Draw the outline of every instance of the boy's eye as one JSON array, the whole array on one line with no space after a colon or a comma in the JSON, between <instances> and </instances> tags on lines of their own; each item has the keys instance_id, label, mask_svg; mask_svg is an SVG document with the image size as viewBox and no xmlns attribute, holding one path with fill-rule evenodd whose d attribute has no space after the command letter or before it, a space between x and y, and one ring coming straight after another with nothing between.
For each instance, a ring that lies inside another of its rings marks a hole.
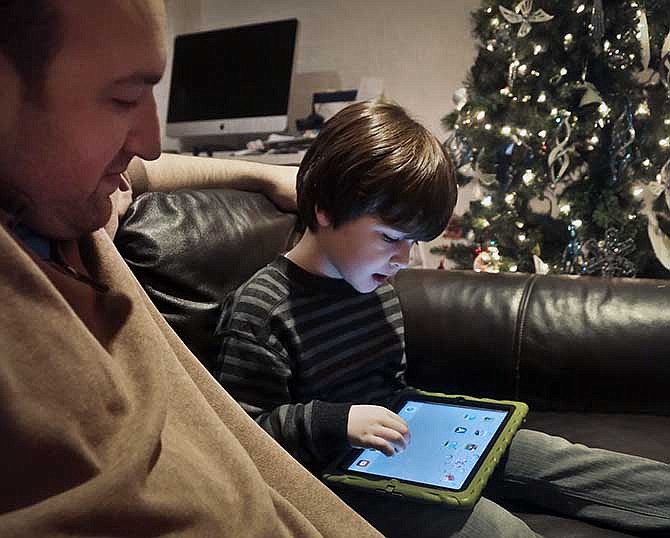
<instances>
[{"instance_id":1,"label":"boy's eye","mask_svg":"<svg viewBox=\"0 0 670 538\"><path fill-rule=\"evenodd\" d=\"M399 239L401 238L391 236L385 233L383 235L382 233L383 239L384 241L390 243L395 243L401 240Z\"/></svg>"}]
</instances>

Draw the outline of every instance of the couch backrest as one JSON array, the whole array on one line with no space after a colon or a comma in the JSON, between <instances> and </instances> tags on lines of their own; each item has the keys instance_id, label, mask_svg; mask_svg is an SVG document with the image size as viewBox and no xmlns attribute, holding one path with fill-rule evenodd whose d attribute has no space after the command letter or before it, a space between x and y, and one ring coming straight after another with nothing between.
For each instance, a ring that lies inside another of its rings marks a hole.
<instances>
[{"instance_id":1,"label":"couch backrest","mask_svg":"<svg viewBox=\"0 0 670 538\"><path fill-rule=\"evenodd\" d=\"M484 396L523 399L535 409L644 412L670 415L670 392L666 389L670 374L670 281L510 274L494 275L464 271L408 269L399 273L395 281L405 317L409 383L422 388ZM262 195L230 190L203 190L145 194L135 201L118 232L115 243L155 304L178 334L208 368L213 366L219 348L213 336L221 303L227 294L288 247L294 236L295 216L281 212Z\"/></svg>"},{"instance_id":2,"label":"couch backrest","mask_svg":"<svg viewBox=\"0 0 670 538\"><path fill-rule=\"evenodd\" d=\"M670 414L670 395L667 388L670 377L670 282L665 280L587 277L581 276L517 274L489 274L470 271L407 270L400 273L395 282L401 301L405 320L409 382L430 389L495 397L520 399L529 403L533 410L626 412Z\"/></svg>"},{"instance_id":3,"label":"couch backrest","mask_svg":"<svg viewBox=\"0 0 670 538\"><path fill-rule=\"evenodd\" d=\"M204 190L186 190L169 193L147 192L136 199L126 214L115 238L116 245L154 303L186 344L209 369L219 350L212 336L219 316L221 299L287 248L293 237L296 216L278 210L264 195L227 189Z\"/></svg>"}]
</instances>

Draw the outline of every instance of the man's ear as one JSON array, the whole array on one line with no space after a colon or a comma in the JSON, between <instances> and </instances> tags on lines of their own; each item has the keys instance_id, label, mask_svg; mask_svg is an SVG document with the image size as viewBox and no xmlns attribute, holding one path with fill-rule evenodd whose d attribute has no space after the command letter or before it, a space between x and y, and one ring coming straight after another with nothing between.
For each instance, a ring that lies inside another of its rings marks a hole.
<instances>
[{"instance_id":1,"label":"man's ear","mask_svg":"<svg viewBox=\"0 0 670 538\"><path fill-rule=\"evenodd\" d=\"M315 208L315 213L317 222L320 227L331 227L331 221L329 215L324 211L318 208Z\"/></svg>"}]
</instances>

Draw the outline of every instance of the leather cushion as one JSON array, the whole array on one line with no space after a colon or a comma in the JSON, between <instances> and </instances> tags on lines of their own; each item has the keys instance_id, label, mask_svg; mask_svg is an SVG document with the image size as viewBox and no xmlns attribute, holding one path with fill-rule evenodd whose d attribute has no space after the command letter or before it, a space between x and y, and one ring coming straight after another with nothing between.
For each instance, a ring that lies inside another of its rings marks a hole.
<instances>
[{"instance_id":1,"label":"leather cushion","mask_svg":"<svg viewBox=\"0 0 670 538\"><path fill-rule=\"evenodd\" d=\"M186 344L207 367L211 365L219 348L212 336L218 320L220 305L225 296L288 247L297 217L278 210L264 195L227 189L185 190L168 193L153 192L143 194L135 200L126 215L115 238L117 247L153 302Z\"/></svg>"}]
</instances>

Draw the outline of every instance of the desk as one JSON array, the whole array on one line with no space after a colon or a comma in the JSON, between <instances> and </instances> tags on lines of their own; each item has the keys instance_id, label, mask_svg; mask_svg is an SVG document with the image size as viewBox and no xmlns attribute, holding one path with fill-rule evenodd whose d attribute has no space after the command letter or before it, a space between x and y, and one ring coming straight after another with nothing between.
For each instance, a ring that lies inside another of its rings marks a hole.
<instances>
[{"instance_id":1,"label":"desk","mask_svg":"<svg viewBox=\"0 0 670 538\"><path fill-rule=\"evenodd\" d=\"M221 152L214 152L212 157L216 158L242 160L267 164L284 165L293 165L298 166L307 151L305 150L294 153L268 153L241 155L235 155L234 152L229 151Z\"/></svg>"}]
</instances>

